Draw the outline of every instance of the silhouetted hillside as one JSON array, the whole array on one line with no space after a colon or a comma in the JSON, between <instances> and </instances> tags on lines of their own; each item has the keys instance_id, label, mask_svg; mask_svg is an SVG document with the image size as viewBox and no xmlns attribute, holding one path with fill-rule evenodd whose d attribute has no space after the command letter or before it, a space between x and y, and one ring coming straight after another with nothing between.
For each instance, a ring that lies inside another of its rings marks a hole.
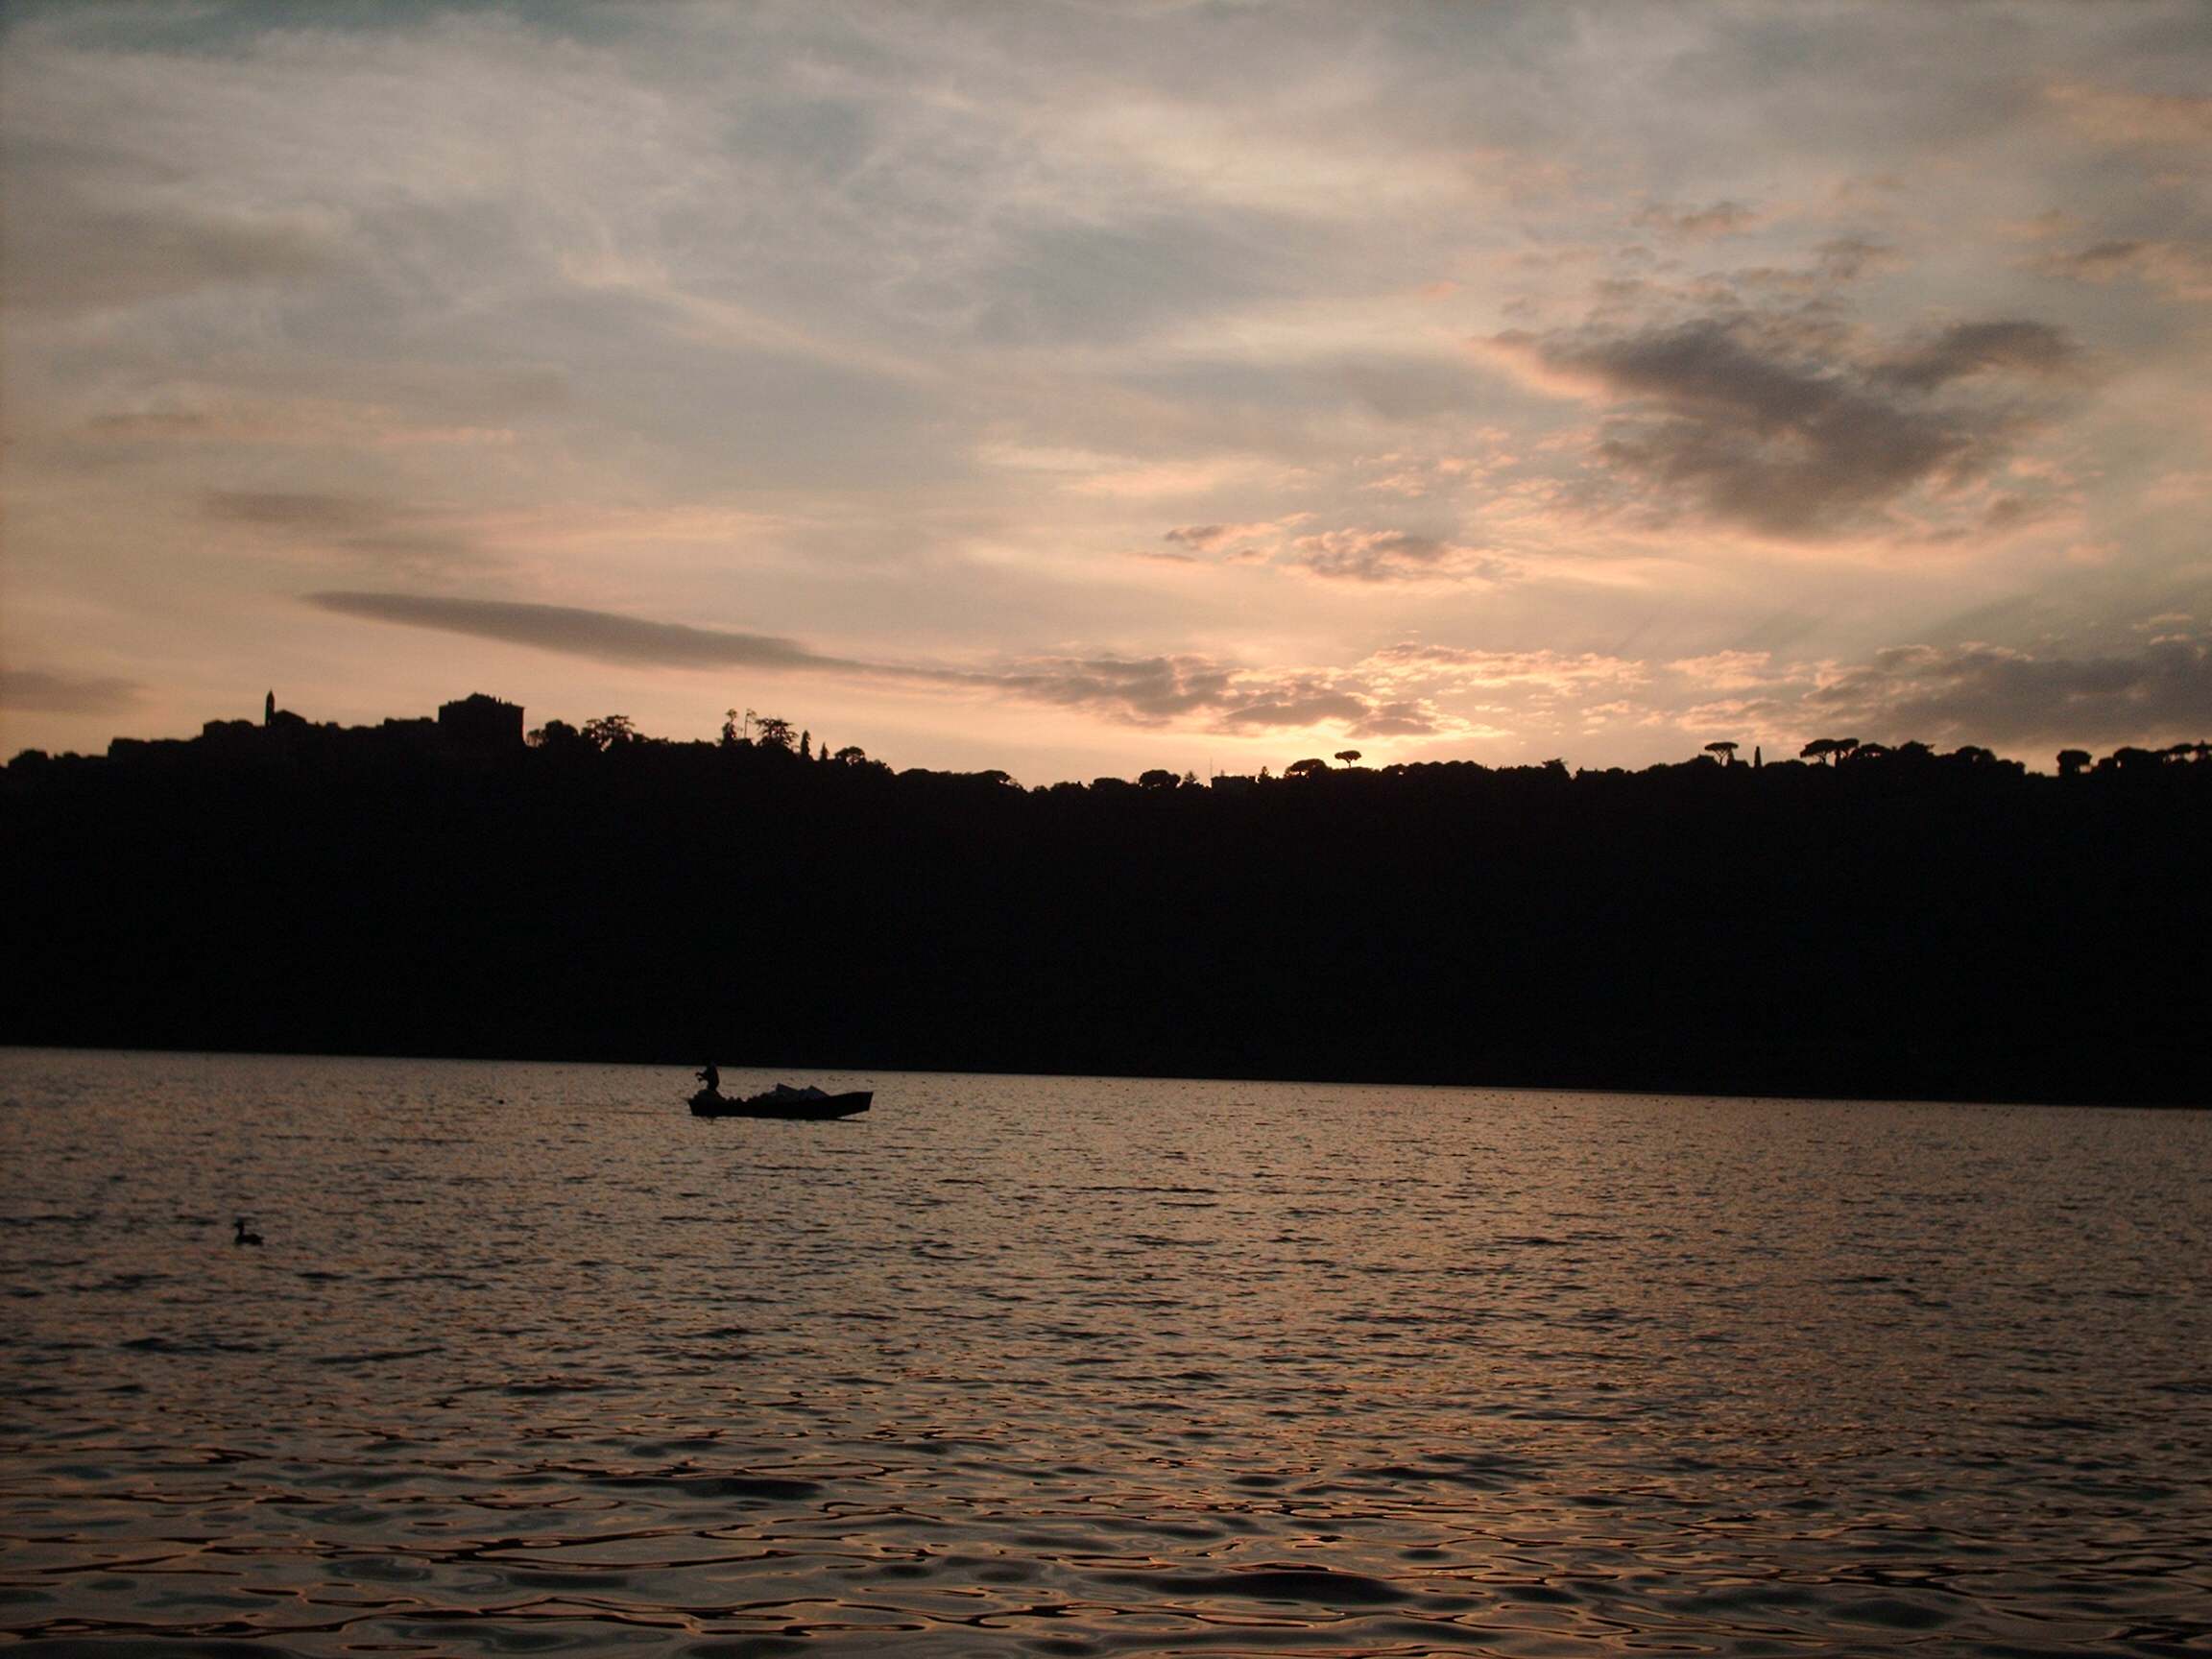
<instances>
[{"instance_id":1,"label":"silhouetted hillside","mask_svg":"<svg viewBox=\"0 0 2212 1659\"><path fill-rule=\"evenodd\" d=\"M108 759L17 757L0 784L15 967L3 1033L10 1042L838 1066L1327 1078L1974 1098L2203 1102L2212 1096L2205 1022L2212 771L2201 750L2122 754L2048 778L1975 751L1864 748L1829 765L1693 762L1632 774L1449 764L1330 771L1204 787L1170 776L1024 791L1000 775L897 774L857 755L803 759L777 722L767 742L661 743L609 723L549 728L531 748L421 721L343 732L273 714L268 726L217 725L190 744L118 745Z\"/></svg>"}]
</instances>

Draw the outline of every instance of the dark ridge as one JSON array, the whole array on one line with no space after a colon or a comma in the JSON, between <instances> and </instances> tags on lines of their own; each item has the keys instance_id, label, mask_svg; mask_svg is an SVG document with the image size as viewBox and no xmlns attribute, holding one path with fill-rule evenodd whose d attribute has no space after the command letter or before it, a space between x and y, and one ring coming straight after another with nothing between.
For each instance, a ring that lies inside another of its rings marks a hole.
<instances>
[{"instance_id":1,"label":"dark ridge","mask_svg":"<svg viewBox=\"0 0 2212 1659\"><path fill-rule=\"evenodd\" d=\"M1827 764L1692 761L1633 773L1447 763L1368 769L1301 762L1297 777L1197 782L1166 773L1024 790L1003 774L897 773L851 749L819 758L779 721L715 744L652 741L614 718L517 737L521 711L472 698L460 717L342 731L271 710L265 724L215 723L196 741L115 744L106 758L21 755L0 776L0 872L14 947L0 1040L24 1044L823 1067L1453 1083L1795 1095L2202 1105L2212 1094L2206 1026L2212 777L2203 745L2064 757L2055 778L1968 748L1814 746Z\"/></svg>"}]
</instances>

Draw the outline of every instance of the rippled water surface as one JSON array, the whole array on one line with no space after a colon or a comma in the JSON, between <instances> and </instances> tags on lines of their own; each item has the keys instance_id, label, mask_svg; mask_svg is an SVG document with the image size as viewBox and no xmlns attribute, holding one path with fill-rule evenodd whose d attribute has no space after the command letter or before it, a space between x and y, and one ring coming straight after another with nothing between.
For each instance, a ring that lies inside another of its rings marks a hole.
<instances>
[{"instance_id":1,"label":"rippled water surface","mask_svg":"<svg viewBox=\"0 0 2212 1659\"><path fill-rule=\"evenodd\" d=\"M2201 1114L1653 1098L1525 1092L920 1075L814 1078L878 1092L865 1118L823 1124L691 1119L682 1072L612 1068L0 1051L3 1499L0 1632L51 1654L178 1643L252 1654L601 1652L951 1654L2205 1653L2212 1642L2212 1118ZM236 1214L267 1236L259 1250L230 1244Z\"/></svg>"}]
</instances>

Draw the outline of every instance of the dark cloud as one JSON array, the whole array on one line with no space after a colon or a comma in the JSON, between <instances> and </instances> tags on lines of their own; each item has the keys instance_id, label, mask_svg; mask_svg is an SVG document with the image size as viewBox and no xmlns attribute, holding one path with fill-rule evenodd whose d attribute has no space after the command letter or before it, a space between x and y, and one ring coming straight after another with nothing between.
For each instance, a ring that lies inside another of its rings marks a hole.
<instances>
[{"instance_id":1,"label":"dark cloud","mask_svg":"<svg viewBox=\"0 0 2212 1659\"><path fill-rule=\"evenodd\" d=\"M16 711L60 714L112 714L125 710L137 701L144 688L135 682L116 677L82 676L30 669L0 668L0 706Z\"/></svg>"},{"instance_id":2,"label":"dark cloud","mask_svg":"<svg viewBox=\"0 0 2212 1659\"><path fill-rule=\"evenodd\" d=\"M2005 372L2035 376L2054 376L2077 370L2080 353L2063 330L2033 321L2008 320L1952 325L1906 355L1880 367L1875 373L1880 378L1925 392L1969 375Z\"/></svg>"},{"instance_id":3,"label":"dark cloud","mask_svg":"<svg viewBox=\"0 0 2212 1659\"><path fill-rule=\"evenodd\" d=\"M772 637L642 620L587 609L517 602L368 592L329 591L307 595L308 602L325 611L365 619L452 633L624 664L692 668L744 666L755 667L864 669L866 665L820 656L789 640Z\"/></svg>"},{"instance_id":4,"label":"dark cloud","mask_svg":"<svg viewBox=\"0 0 2212 1659\"><path fill-rule=\"evenodd\" d=\"M1594 327L1496 337L1495 345L1593 387L1618 407L1603 421L1593 453L1614 474L1650 489L1649 505L1666 514L1686 507L1780 538L1813 539L1860 526L1915 488L1952 486L1988 472L2029 420L2016 398L1982 394L1981 381L2049 382L2074 371L2080 355L2063 332L2038 323L2011 320L1956 325L1903 353L1874 354L1858 346L1832 315L1797 313L1734 314L1628 330Z\"/></svg>"},{"instance_id":5,"label":"dark cloud","mask_svg":"<svg viewBox=\"0 0 2212 1659\"><path fill-rule=\"evenodd\" d=\"M2130 653L2091 657L2033 653L1977 643L1892 648L1804 697L1798 712L1853 728L1856 735L1986 743L2030 741L2165 743L2212 733L2212 639L2169 636Z\"/></svg>"},{"instance_id":6,"label":"dark cloud","mask_svg":"<svg viewBox=\"0 0 2212 1659\"><path fill-rule=\"evenodd\" d=\"M1441 727L1432 709L1419 702L1401 700L1374 704L1351 731L1351 735L1361 737L1414 736L1434 735Z\"/></svg>"},{"instance_id":7,"label":"dark cloud","mask_svg":"<svg viewBox=\"0 0 2212 1659\"><path fill-rule=\"evenodd\" d=\"M1514 573L1514 565L1500 556L1402 530L1338 530L1296 538L1287 561L1324 578L1374 583L1442 578L1500 581Z\"/></svg>"},{"instance_id":8,"label":"dark cloud","mask_svg":"<svg viewBox=\"0 0 2212 1659\"><path fill-rule=\"evenodd\" d=\"M1277 694L1222 710L1218 718L1226 729L1275 729L1310 727L1332 721L1343 721L1358 727L1370 714L1374 707L1367 698L1353 692L1318 686L1293 689L1286 695Z\"/></svg>"},{"instance_id":9,"label":"dark cloud","mask_svg":"<svg viewBox=\"0 0 2212 1659\"><path fill-rule=\"evenodd\" d=\"M1088 708L1140 723L1155 723L1218 706L1228 695L1231 670L1215 661L1194 657L1157 657L1142 659L1031 659L999 675L948 675L968 684L992 686L1028 698L1063 706Z\"/></svg>"}]
</instances>

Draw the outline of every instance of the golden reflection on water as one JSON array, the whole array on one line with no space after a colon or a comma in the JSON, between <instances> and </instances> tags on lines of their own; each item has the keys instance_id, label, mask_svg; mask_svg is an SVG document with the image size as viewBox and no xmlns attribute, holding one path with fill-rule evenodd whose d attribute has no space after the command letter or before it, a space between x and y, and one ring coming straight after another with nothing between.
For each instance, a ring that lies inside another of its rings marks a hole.
<instances>
[{"instance_id":1,"label":"golden reflection on water","mask_svg":"<svg viewBox=\"0 0 2212 1659\"><path fill-rule=\"evenodd\" d=\"M823 1077L878 1091L867 1118L825 1125L690 1119L683 1076L626 1069L11 1052L0 1059L8 1196L0 1251L7 1317L4 1631L41 1642L242 1644L245 1652L1483 1653L1880 1651L2176 1653L2212 1641L2212 1118L2197 1115L961 1076ZM258 1250L228 1242L237 1215L267 1237Z\"/></svg>"}]
</instances>

